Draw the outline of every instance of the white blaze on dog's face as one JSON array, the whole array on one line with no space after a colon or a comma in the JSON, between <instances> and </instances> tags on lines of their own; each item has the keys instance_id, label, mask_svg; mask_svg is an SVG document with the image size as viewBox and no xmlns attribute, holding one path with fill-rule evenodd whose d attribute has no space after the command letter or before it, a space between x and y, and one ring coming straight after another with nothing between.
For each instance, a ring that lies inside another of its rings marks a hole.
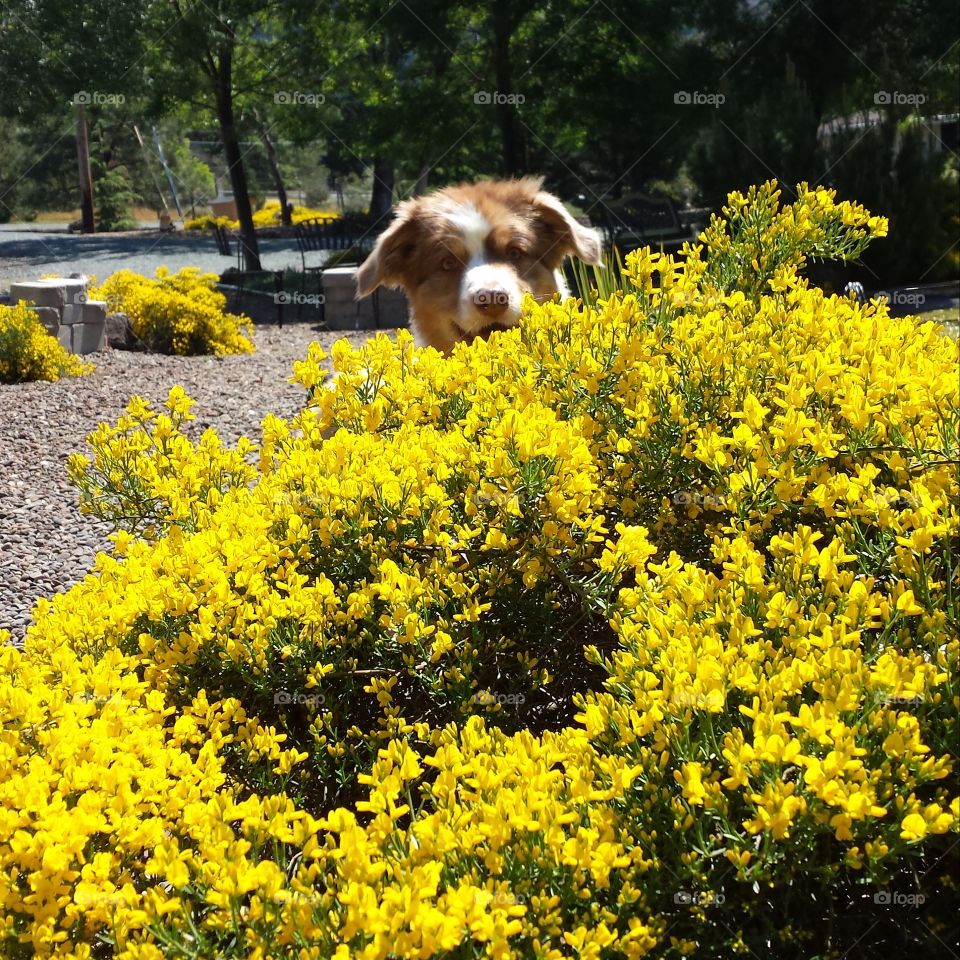
<instances>
[{"instance_id":1,"label":"white blaze on dog's face","mask_svg":"<svg viewBox=\"0 0 960 960\"><path fill-rule=\"evenodd\" d=\"M527 292L543 300L564 289L560 265L565 255L574 254L591 263L600 263L602 249L599 234L575 221L555 196L540 190L541 179L527 178L519 180L475 183L453 187L400 204L396 217L358 272L358 296L366 296L380 284L404 288L411 305L411 325L418 341L448 353L457 341L470 341L495 329L507 329L518 324L522 299Z\"/></svg>"}]
</instances>

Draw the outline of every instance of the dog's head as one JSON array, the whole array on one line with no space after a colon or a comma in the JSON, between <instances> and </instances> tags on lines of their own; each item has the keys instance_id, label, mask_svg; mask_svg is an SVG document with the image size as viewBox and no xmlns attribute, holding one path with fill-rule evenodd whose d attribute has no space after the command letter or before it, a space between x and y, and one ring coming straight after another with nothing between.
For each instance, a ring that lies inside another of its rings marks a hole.
<instances>
[{"instance_id":1,"label":"dog's head","mask_svg":"<svg viewBox=\"0 0 960 960\"><path fill-rule=\"evenodd\" d=\"M597 232L578 223L555 196L541 190L541 179L527 177L519 180L482 182L452 187L401 203L392 222L358 272L358 296L366 296L380 285L404 288L410 302L414 323L423 341L447 352L459 340L470 341L495 329L507 329L519 323L521 301L526 292L544 300L563 287L559 268L565 255L574 254L589 263L600 263L603 248Z\"/></svg>"}]
</instances>

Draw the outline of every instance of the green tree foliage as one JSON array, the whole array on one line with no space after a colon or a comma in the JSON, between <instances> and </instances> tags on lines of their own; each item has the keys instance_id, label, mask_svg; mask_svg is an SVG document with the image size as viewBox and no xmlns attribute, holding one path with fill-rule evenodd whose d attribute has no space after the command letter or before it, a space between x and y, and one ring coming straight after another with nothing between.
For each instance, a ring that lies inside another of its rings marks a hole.
<instances>
[{"instance_id":1,"label":"green tree foliage","mask_svg":"<svg viewBox=\"0 0 960 960\"><path fill-rule=\"evenodd\" d=\"M302 49L311 19L322 15L309 2L270 0L153 0L147 5L149 23L158 40L149 59L156 108L186 103L213 116L217 122L226 165L237 207L246 268L255 270L261 267L249 200L248 160L242 142L244 135L253 133L253 114L245 118L243 109L273 102L283 106L284 95L303 73L295 54Z\"/></svg>"},{"instance_id":2,"label":"green tree foliage","mask_svg":"<svg viewBox=\"0 0 960 960\"><path fill-rule=\"evenodd\" d=\"M117 165L98 172L97 177L97 220L99 229L103 231L118 231L134 229L137 225L131 214L132 207L139 200L129 173L123 165Z\"/></svg>"},{"instance_id":3,"label":"green tree foliage","mask_svg":"<svg viewBox=\"0 0 960 960\"><path fill-rule=\"evenodd\" d=\"M41 145L41 151L58 150L64 140L72 138L75 105L80 104L91 126L103 109L135 100L142 88L142 60L147 38L142 4L92 0L75 3L60 0L5 0L0 19L0 74L3 78L4 94L0 99L0 112L18 120L28 128L52 118L59 128L54 143ZM42 174L31 165L25 169L35 178ZM76 159L68 166L76 177Z\"/></svg>"},{"instance_id":4,"label":"green tree foliage","mask_svg":"<svg viewBox=\"0 0 960 960\"><path fill-rule=\"evenodd\" d=\"M957 114L958 49L955 12L935 0L833 2L818 0L798 4L780 0L765 4L728 0L698 7L694 21L698 56L693 75L700 89L725 95L723 106L710 112L694 141L690 165L703 202L716 207L728 191L774 175L784 182L822 182L890 216L894 243L879 244L868 256L862 278L873 289L901 281L941 279L956 274L957 259L949 253L955 232L958 201L955 155L938 144L937 114Z\"/></svg>"},{"instance_id":5,"label":"green tree foliage","mask_svg":"<svg viewBox=\"0 0 960 960\"><path fill-rule=\"evenodd\" d=\"M203 203L213 189L202 159L194 163L182 139L187 129L215 129L222 148L210 161L237 195L248 266L259 263L247 196L299 189L321 203L329 180L373 183L370 212L385 216L396 198L456 180L522 173L544 174L549 187L585 210L630 193L664 191L684 201L715 208L730 189L776 176L783 182L822 182L871 203L897 220L898 249L866 265L884 280L942 276L957 260L949 251L957 203L956 170L936 141L936 115L956 114L958 61L953 10L936 0L808 0L721 0L710 4L645 0L543 0L534 4L469 0L340 0L326 5L299 0L82 0L7 0L0 29L0 70L6 90L0 110L15 121L2 155L0 210L40 208L63 192L65 169L73 173L70 101L81 91L99 97L88 106L92 142L103 172L124 164L138 194L156 205L165 189L146 132L157 120L176 117L175 131L161 125L162 139L189 207ZM41 129L51 148L28 157L30 136ZM135 122L148 139L146 153L130 134ZM30 170L28 186L18 182L20 167Z\"/></svg>"}]
</instances>

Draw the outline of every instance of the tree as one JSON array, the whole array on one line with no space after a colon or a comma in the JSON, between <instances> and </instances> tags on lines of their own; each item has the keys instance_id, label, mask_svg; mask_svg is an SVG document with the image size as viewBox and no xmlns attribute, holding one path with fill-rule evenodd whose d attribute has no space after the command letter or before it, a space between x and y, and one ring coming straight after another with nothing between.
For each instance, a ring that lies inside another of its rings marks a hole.
<instances>
[{"instance_id":1,"label":"tree","mask_svg":"<svg viewBox=\"0 0 960 960\"><path fill-rule=\"evenodd\" d=\"M955 14L937 0L852 0L841 5L830 0L812 0L799 4L781 0L761 5L742 0L729 0L720 8L701 4L696 15L699 76L705 89L724 88L726 110L718 110L702 145L701 172L710 179L706 199L715 204L729 188L777 174L785 182L817 176L817 154L823 149L823 126L856 112L874 124L881 114L901 118L911 111L910 104L883 103L885 93L898 92L923 98L925 112L955 112L958 49L955 43Z\"/></svg>"},{"instance_id":2,"label":"tree","mask_svg":"<svg viewBox=\"0 0 960 960\"><path fill-rule=\"evenodd\" d=\"M298 47L314 9L302 0L213 0L154 0L149 5L149 19L158 41L150 65L157 106L181 102L212 113L217 122L239 221L245 269L260 270L260 263L244 151L241 146L244 105L261 104L282 94L281 85L297 76L297 62L291 51Z\"/></svg>"},{"instance_id":3,"label":"tree","mask_svg":"<svg viewBox=\"0 0 960 960\"><path fill-rule=\"evenodd\" d=\"M330 142L326 163L335 174L357 173L369 166L373 174L369 214L374 223L382 220L390 211L395 190L402 193L425 189L431 175L437 174L441 181L471 174L473 170L490 165L473 160L481 144L465 136L476 119L469 118L482 81L474 65L476 39L468 19L475 11L461 3L448 4L439 0L418 0L404 5L378 0L342 5L339 10L341 28L346 28L352 41L351 55L339 58L334 67L331 100L338 110L330 121Z\"/></svg>"},{"instance_id":4,"label":"tree","mask_svg":"<svg viewBox=\"0 0 960 960\"><path fill-rule=\"evenodd\" d=\"M87 146L89 121L103 108L135 97L140 87L140 71L136 69L143 52L142 7L132 3L118 3L111 0L85 0L80 5L59 0L6 0L0 25L0 71L6 87L0 110L21 119L57 114L66 117L68 109L74 122L84 231L94 231L94 201Z\"/></svg>"},{"instance_id":5,"label":"tree","mask_svg":"<svg viewBox=\"0 0 960 960\"><path fill-rule=\"evenodd\" d=\"M760 5L742 0L727 0L721 11L707 3L698 8L696 41L702 89L722 89L728 100L702 128L692 155L692 169L708 205L719 205L729 190L776 176L788 193L799 179L822 183L890 218L891 239L867 251L860 279L874 289L900 282L946 277L957 268L948 253L955 244L958 189L956 156L937 145L936 114L955 114L960 47L955 43L956 12L935 0L855 0L842 4L821 0L792 4L787 0Z\"/></svg>"},{"instance_id":6,"label":"tree","mask_svg":"<svg viewBox=\"0 0 960 960\"><path fill-rule=\"evenodd\" d=\"M400 193L422 191L430 178L442 182L469 177L542 173L566 197L584 193L590 202L605 193L634 189L653 177L668 179L680 164L696 129L674 132L673 95L682 82L677 78L693 44L683 33L692 0L680 0L666 8L652 0L610 0L599 7L590 0L557 0L533 5L422 0L397 5L383 1L354 4L353 15L367 26L365 53L346 64L337 88L344 91L334 139L351 145L328 159L333 169L361 158L375 170L371 210L380 211L394 177Z\"/></svg>"}]
</instances>

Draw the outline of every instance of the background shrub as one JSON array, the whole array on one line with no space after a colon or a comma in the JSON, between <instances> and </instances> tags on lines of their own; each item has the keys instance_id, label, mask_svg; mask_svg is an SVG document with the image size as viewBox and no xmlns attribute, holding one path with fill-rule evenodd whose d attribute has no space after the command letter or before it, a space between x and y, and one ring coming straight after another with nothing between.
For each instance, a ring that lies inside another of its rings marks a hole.
<instances>
[{"instance_id":1,"label":"background shrub","mask_svg":"<svg viewBox=\"0 0 960 960\"><path fill-rule=\"evenodd\" d=\"M79 376L91 371L93 367L62 347L56 338L50 335L40 322L36 314L22 301L14 306L0 305L0 383L12 383L35 380L55 381L64 376Z\"/></svg>"},{"instance_id":2,"label":"background shrub","mask_svg":"<svg viewBox=\"0 0 960 960\"><path fill-rule=\"evenodd\" d=\"M128 171L123 165L104 168L97 176L97 224L100 231L126 231L136 229L137 224L133 217L133 209L139 199Z\"/></svg>"},{"instance_id":3,"label":"background shrub","mask_svg":"<svg viewBox=\"0 0 960 960\"><path fill-rule=\"evenodd\" d=\"M214 216L211 214L203 214L198 216L192 217L184 221L184 230L201 230L212 229L216 226L230 227L231 222L227 216Z\"/></svg>"},{"instance_id":4,"label":"background shrub","mask_svg":"<svg viewBox=\"0 0 960 960\"><path fill-rule=\"evenodd\" d=\"M130 321L134 337L143 349L176 354L211 354L220 355L253 352L254 346L248 335L253 330L250 322L246 317L225 312L226 297L215 288L219 278L214 274L201 274L197 268L187 267L172 275L165 267L159 267L154 280L127 270L117 271L101 285L92 289L90 296L107 301L110 310L126 314Z\"/></svg>"}]
</instances>

